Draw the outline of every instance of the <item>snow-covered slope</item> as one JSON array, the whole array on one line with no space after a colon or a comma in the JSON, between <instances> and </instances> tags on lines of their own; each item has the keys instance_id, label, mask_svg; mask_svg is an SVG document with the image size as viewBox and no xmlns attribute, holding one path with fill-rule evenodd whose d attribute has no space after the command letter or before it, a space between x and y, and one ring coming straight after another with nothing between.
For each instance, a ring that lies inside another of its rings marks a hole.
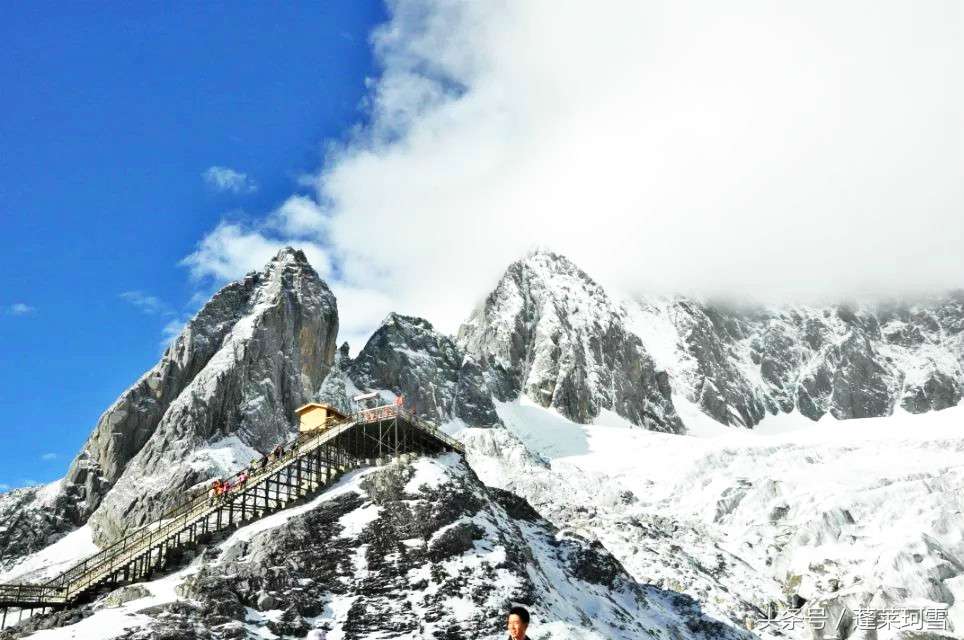
<instances>
[{"instance_id":1,"label":"snow-covered slope","mask_svg":"<svg viewBox=\"0 0 964 640\"><path fill-rule=\"evenodd\" d=\"M769 606L781 611L794 596L819 603L835 597L853 610L907 608L945 610L948 631L964 629L964 407L918 415L903 412L897 416L840 422L828 416L816 424L799 414L768 417L753 431L727 429L684 401L680 412L690 428L690 435L668 435L637 429L615 414L603 414L592 425L576 425L557 413L523 400L498 407L507 429L467 429L460 435L469 447L469 461L485 482L517 492L562 530L598 538L638 581L692 594L710 614L743 625L762 616Z\"/></svg>"},{"instance_id":2,"label":"snow-covered slope","mask_svg":"<svg viewBox=\"0 0 964 640\"><path fill-rule=\"evenodd\" d=\"M516 496L484 486L456 454L446 454L436 458L420 458L353 473L307 505L281 513L242 529L170 578L122 590L134 599L117 609L100 607L127 598L107 597L80 615L93 614L76 624L28 636L37 640L196 637L303 638L310 628L327 628L331 640L446 638L493 640L504 637L504 616L510 603L525 603L532 611L531 639L613 640L748 639L750 635L705 617L690 598L634 582L604 548L556 530ZM80 614L70 611L56 614L62 618ZM38 618L33 625L41 627L48 623Z\"/></svg>"}]
</instances>

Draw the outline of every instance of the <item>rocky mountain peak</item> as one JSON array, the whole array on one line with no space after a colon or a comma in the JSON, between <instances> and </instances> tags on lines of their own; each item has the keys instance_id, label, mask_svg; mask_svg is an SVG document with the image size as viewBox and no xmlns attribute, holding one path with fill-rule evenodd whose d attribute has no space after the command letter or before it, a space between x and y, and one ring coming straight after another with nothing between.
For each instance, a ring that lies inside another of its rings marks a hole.
<instances>
[{"instance_id":1,"label":"rocky mountain peak","mask_svg":"<svg viewBox=\"0 0 964 640\"><path fill-rule=\"evenodd\" d=\"M434 332L435 330L432 324L428 320L418 317L408 316L392 312L381 322L381 327L389 327L393 330L404 331L417 331Z\"/></svg>"},{"instance_id":2,"label":"rocky mountain peak","mask_svg":"<svg viewBox=\"0 0 964 640\"><path fill-rule=\"evenodd\" d=\"M289 437L293 429L293 411L317 390L334 360L338 323L336 299L299 250L288 247L280 251L264 268L224 287L190 321L156 366L146 373L105 412L67 474L63 488L80 507L81 519L90 513L100 536L108 538L154 514L188 486L225 471L209 452L219 442L238 455L252 457ZM149 476L154 486L167 485L155 495L148 495L135 488Z\"/></svg>"},{"instance_id":3,"label":"rocky mountain peak","mask_svg":"<svg viewBox=\"0 0 964 640\"><path fill-rule=\"evenodd\" d=\"M310 267L309 261L302 250L289 246L285 246L269 261L267 268L277 265L294 264Z\"/></svg>"},{"instance_id":4,"label":"rocky mountain peak","mask_svg":"<svg viewBox=\"0 0 964 640\"><path fill-rule=\"evenodd\" d=\"M635 423L656 430L678 432L683 428L674 408L666 375L658 370L638 337L626 330L624 312L604 289L566 257L541 249L511 264L494 290L459 329L457 343L482 366L486 380L501 401L513 400L523 393L541 405L555 408L574 421L589 422L604 409L613 410Z\"/></svg>"},{"instance_id":5,"label":"rocky mountain peak","mask_svg":"<svg viewBox=\"0 0 964 640\"><path fill-rule=\"evenodd\" d=\"M555 274L567 274L576 276L588 282L595 284L590 276L585 272L573 261L564 255L545 248L536 248L515 261L507 267L507 271L523 268L530 269L533 273L546 277L550 277Z\"/></svg>"},{"instance_id":6,"label":"rocky mountain peak","mask_svg":"<svg viewBox=\"0 0 964 640\"><path fill-rule=\"evenodd\" d=\"M407 404L428 419L439 422L459 419L472 426L488 426L498 423L491 392L486 385L477 363L460 349L451 338L436 331L428 321L421 318L390 313L354 360L344 368L344 374L357 389L382 390L405 396ZM336 389L346 385L328 382L327 389Z\"/></svg>"},{"instance_id":7,"label":"rocky mountain peak","mask_svg":"<svg viewBox=\"0 0 964 640\"><path fill-rule=\"evenodd\" d=\"M603 288L566 256L544 249L536 249L508 266L499 284L488 297L497 296L512 287L521 288L551 296L561 293L579 292L585 298L603 302L607 297Z\"/></svg>"}]
</instances>

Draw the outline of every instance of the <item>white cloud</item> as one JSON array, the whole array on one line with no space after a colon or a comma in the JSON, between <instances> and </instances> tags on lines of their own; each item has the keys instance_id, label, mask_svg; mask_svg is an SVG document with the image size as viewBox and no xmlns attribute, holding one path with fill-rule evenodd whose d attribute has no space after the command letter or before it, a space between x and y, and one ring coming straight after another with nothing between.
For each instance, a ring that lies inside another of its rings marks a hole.
<instances>
[{"instance_id":1,"label":"white cloud","mask_svg":"<svg viewBox=\"0 0 964 640\"><path fill-rule=\"evenodd\" d=\"M47 452L40 456L41 460L46 461L50 461L55 460L59 457L57 453L51 452Z\"/></svg>"},{"instance_id":2,"label":"white cloud","mask_svg":"<svg viewBox=\"0 0 964 640\"><path fill-rule=\"evenodd\" d=\"M9 491L12 487L8 484L4 483L0 483L0 491Z\"/></svg>"},{"instance_id":3,"label":"white cloud","mask_svg":"<svg viewBox=\"0 0 964 640\"><path fill-rule=\"evenodd\" d=\"M15 315L19 316L33 314L36 310L36 308L27 304L20 302L9 305L5 311L10 315Z\"/></svg>"},{"instance_id":4,"label":"white cloud","mask_svg":"<svg viewBox=\"0 0 964 640\"><path fill-rule=\"evenodd\" d=\"M250 193L257 190L257 186L253 180L243 173L227 167L217 166L211 166L202 173L202 177L209 186L218 191L237 194Z\"/></svg>"},{"instance_id":5,"label":"white cloud","mask_svg":"<svg viewBox=\"0 0 964 640\"><path fill-rule=\"evenodd\" d=\"M364 345L371 334L374 325L396 308L397 301L390 296L369 288L357 288L341 283L333 283L332 288L337 300L339 315L339 343L346 341L350 344L352 354L357 353Z\"/></svg>"},{"instance_id":6,"label":"white cloud","mask_svg":"<svg viewBox=\"0 0 964 640\"><path fill-rule=\"evenodd\" d=\"M239 223L222 222L200 242L194 252L181 261L182 265L189 267L193 278L202 279L209 277L219 280L232 280L237 279L252 271L260 270L281 249L291 243L285 239L269 237L264 229L248 228ZM297 242L298 247L302 249L314 268L322 277L326 277L330 271L330 263L327 251L318 245L310 242Z\"/></svg>"},{"instance_id":7,"label":"white cloud","mask_svg":"<svg viewBox=\"0 0 964 640\"><path fill-rule=\"evenodd\" d=\"M326 225L325 215L320 206L312 199L304 196L297 195L289 197L269 218L268 225L286 236L292 238L317 237L325 231Z\"/></svg>"},{"instance_id":8,"label":"white cloud","mask_svg":"<svg viewBox=\"0 0 964 640\"><path fill-rule=\"evenodd\" d=\"M495 282L506 265L537 243L568 255L598 279L636 291L721 293L779 299L889 294L964 286L964 119L964 62L962 13L957 2L815 2L793 5L755 2L459 3L425 0L390 1L391 20L372 39L383 73L371 84L368 119L349 142L331 153L316 180L318 208L305 208L304 215L271 214L264 228L228 234L223 224L209 235L188 262L193 270L224 277L266 262L258 247L318 238L338 266L335 291L352 292L338 306L359 334L382 319L381 307L424 316L451 332Z\"/></svg>"},{"instance_id":9,"label":"white cloud","mask_svg":"<svg viewBox=\"0 0 964 640\"><path fill-rule=\"evenodd\" d=\"M146 314L151 315L167 315L173 313L167 304L156 296L150 295L138 290L124 291L118 296L128 302Z\"/></svg>"}]
</instances>

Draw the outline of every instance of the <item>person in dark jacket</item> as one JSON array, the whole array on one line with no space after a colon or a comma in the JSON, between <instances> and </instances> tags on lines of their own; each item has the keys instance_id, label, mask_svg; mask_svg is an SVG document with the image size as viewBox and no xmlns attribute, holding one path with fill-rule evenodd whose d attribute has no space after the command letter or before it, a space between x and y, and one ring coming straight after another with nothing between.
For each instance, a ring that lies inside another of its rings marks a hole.
<instances>
[{"instance_id":1,"label":"person in dark jacket","mask_svg":"<svg viewBox=\"0 0 964 640\"><path fill-rule=\"evenodd\" d=\"M530 618L529 612L524 608L520 606L514 606L509 610L507 622L507 628L509 635L509 640L529 640L526 634Z\"/></svg>"}]
</instances>

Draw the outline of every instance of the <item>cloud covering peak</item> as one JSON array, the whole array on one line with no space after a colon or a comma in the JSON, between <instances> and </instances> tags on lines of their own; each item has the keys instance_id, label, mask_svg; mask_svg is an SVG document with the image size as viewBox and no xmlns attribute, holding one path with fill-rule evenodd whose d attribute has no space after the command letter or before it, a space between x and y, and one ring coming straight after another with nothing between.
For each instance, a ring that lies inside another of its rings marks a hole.
<instances>
[{"instance_id":1,"label":"cloud covering peak","mask_svg":"<svg viewBox=\"0 0 964 640\"><path fill-rule=\"evenodd\" d=\"M603 282L636 291L718 294L786 299L895 294L961 287L964 282L964 151L964 89L955 79L964 76L962 9L957 2L816 2L794 5L748 2L493 3L398 0L389 3L390 20L371 36L382 74L371 83L367 117L347 143L332 151L315 180L313 197L296 196L253 228L220 225L186 261L197 275L229 276L233 264L287 242L314 247L308 259L337 264L332 284L349 334L365 335L389 309L427 317L450 332L511 261L537 244L562 252Z\"/></svg>"}]
</instances>

